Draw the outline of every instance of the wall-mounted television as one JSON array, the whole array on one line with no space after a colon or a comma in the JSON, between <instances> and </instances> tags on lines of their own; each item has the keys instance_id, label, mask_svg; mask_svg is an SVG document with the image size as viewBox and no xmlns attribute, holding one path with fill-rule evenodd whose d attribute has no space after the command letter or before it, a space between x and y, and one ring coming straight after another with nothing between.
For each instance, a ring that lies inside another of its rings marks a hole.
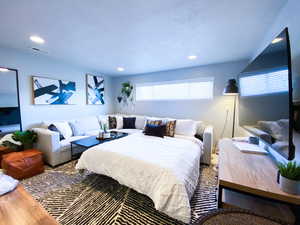
<instances>
[{"instance_id":1,"label":"wall-mounted television","mask_svg":"<svg viewBox=\"0 0 300 225\"><path fill-rule=\"evenodd\" d=\"M262 142L282 156L286 159L290 160L295 157L295 148L293 144L293 113L291 55L288 30L286 27L278 36L274 38L272 42L239 74L238 81L240 90L239 101L239 124L249 132L259 137Z\"/></svg>"}]
</instances>

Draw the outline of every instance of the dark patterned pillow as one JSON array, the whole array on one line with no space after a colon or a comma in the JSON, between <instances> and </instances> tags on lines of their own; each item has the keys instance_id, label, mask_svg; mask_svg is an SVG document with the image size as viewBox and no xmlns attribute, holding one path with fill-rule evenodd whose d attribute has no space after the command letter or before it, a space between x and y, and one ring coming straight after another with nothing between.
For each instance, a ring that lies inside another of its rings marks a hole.
<instances>
[{"instance_id":1,"label":"dark patterned pillow","mask_svg":"<svg viewBox=\"0 0 300 225\"><path fill-rule=\"evenodd\" d=\"M136 117L123 117L123 129L136 129L135 123L136 121Z\"/></svg>"},{"instance_id":2,"label":"dark patterned pillow","mask_svg":"<svg viewBox=\"0 0 300 225\"><path fill-rule=\"evenodd\" d=\"M154 136L164 138L166 127L166 125L158 125L146 124L144 132L145 135Z\"/></svg>"},{"instance_id":3,"label":"dark patterned pillow","mask_svg":"<svg viewBox=\"0 0 300 225\"><path fill-rule=\"evenodd\" d=\"M146 124L145 125L143 133L144 132L145 133L146 126L149 125L157 125L157 126L162 124L162 120L146 120Z\"/></svg>"},{"instance_id":4,"label":"dark patterned pillow","mask_svg":"<svg viewBox=\"0 0 300 225\"><path fill-rule=\"evenodd\" d=\"M175 133L176 124L176 120L172 120L174 121L168 121L166 124L166 131L165 136L167 136L174 137Z\"/></svg>"},{"instance_id":5,"label":"dark patterned pillow","mask_svg":"<svg viewBox=\"0 0 300 225\"><path fill-rule=\"evenodd\" d=\"M64 138L64 137L54 124L52 124L48 126L48 129L55 132L58 132L59 134L60 141L66 138Z\"/></svg>"},{"instance_id":6,"label":"dark patterned pillow","mask_svg":"<svg viewBox=\"0 0 300 225\"><path fill-rule=\"evenodd\" d=\"M161 125L162 124L162 120L147 120L146 122L146 126L147 124L154 125Z\"/></svg>"},{"instance_id":7,"label":"dark patterned pillow","mask_svg":"<svg viewBox=\"0 0 300 225\"><path fill-rule=\"evenodd\" d=\"M109 125L109 129L116 129L117 127L117 121L116 117L112 116L109 116L108 119Z\"/></svg>"}]
</instances>

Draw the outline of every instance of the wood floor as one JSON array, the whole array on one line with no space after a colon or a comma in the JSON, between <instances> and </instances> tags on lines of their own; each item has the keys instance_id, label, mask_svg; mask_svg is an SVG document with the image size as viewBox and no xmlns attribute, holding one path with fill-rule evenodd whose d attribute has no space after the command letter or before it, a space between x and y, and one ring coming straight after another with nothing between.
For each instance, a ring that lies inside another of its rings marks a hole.
<instances>
[{"instance_id":1,"label":"wood floor","mask_svg":"<svg viewBox=\"0 0 300 225\"><path fill-rule=\"evenodd\" d=\"M22 185L19 185L14 191L0 197L0 225L59 225L53 217L51 217L43 207L27 193Z\"/></svg>"}]
</instances>

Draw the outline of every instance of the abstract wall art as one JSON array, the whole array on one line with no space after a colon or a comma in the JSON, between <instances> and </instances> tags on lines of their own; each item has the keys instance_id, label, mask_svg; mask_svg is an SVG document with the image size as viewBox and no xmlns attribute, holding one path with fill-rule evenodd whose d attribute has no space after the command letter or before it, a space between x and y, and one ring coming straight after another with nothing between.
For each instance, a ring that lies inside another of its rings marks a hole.
<instances>
[{"instance_id":1,"label":"abstract wall art","mask_svg":"<svg viewBox=\"0 0 300 225\"><path fill-rule=\"evenodd\" d=\"M37 77L33 76L32 78L33 84L33 88L34 104L44 104L48 105L57 104L76 104L75 100L74 95L76 91L76 86L75 82L53 79L41 77Z\"/></svg>"},{"instance_id":2,"label":"abstract wall art","mask_svg":"<svg viewBox=\"0 0 300 225\"><path fill-rule=\"evenodd\" d=\"M96 76L88 74L86 75L87 89L87 104L97 105L101 105L104 104L104 78L101 76Z\"/></svg>"}]
</instances>

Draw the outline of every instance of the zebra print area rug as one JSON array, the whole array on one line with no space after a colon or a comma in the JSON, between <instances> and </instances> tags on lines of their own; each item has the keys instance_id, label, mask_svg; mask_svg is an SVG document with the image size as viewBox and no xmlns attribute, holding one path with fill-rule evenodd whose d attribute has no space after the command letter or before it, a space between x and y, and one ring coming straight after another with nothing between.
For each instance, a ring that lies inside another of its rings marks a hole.
<instances>
[{"instance_id":1,"label":"zebra print area rug","mask_svg":"<svg viewBox=\"0 0 300 225\"><path fill-rule=\"evenodd\" d=\"M182 225L184 224L173 219L162 213L155 210L152 200L146 196L131 189L106 176L89 173L80 174L74 169L76 161L71 162L56 168L47 168L44 173L29 179L22 181L25 187L43 206L61 225L106 225L133 224L137 225L154 224L168 225L174 224ZM201 165L201 171L197 188L191 201L192 213L192 223L200 217L217 208L217 172L211 167Z\"/></svg>"}]
</instances>

